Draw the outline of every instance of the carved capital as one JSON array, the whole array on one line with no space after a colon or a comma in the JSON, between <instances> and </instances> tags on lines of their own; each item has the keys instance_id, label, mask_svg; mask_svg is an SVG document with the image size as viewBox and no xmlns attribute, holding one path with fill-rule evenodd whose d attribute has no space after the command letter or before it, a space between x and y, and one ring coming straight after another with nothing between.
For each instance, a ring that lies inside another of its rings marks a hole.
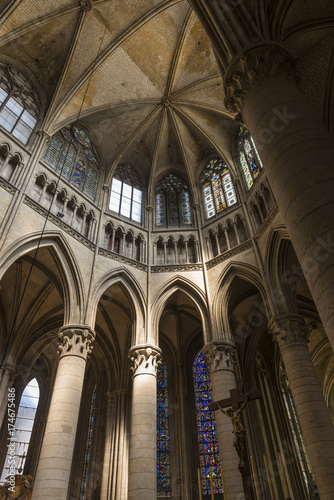
<instances>
[{"instance_id":1,"label":"carved capital","mask_svg":"<svg viewBox=\"0 0 334 500\"><path fill-rule=\"evenodd\" d=\"M272 77L283 76L289 78L294 78L294 62L292 57L283 47L278 44L273 43L265 44L260 43L247 48L243 53L232 60L227 69L225 80L225 107L235 115L237 120L242 120L242 109L245 98L251 89L257 84L262 81Z\"/></svg>"},{"instance_id":2,"label":"carved capital","mask_svg":"<svg viewBox=\"0 0 334 500\"><path fill-rule=\"evenodd\" d=\"M60 328L58 335L59 340L58 347L58 352L61 358L64 356L77 356L81 357L86 360L89 356L92 351L92 345L94 338L94 331L87 325L67 325Z\"/></svg>"},{"instance_id":3,"label":"carved capital","mask_svg":"<svg viewBox=\"0 0 334 500\"><path fill-rule=\"evenodd\" d=\"M159 360L161 356L161 350L159 347L148 344L135 346L130 349L129 356L132 364L131 369L133 372L133 376L144 374L151 374L155 376L157 371L157 367L160 361Z\"/></svg>"},{"instance_id":4,"label":"carved capital","mask_svg":"<svg viewBox=\"0 0 334 500\"><path fill-rule=\"evenodd\" d=\"M280 350L293 346L302 345L307 346L307 338L306 336L308 331L303 318L297 315L283 315L273 318L269 323L269 331L273 336L274 340L278 343Z\"/></svg>"},{"instance_id":5,"label":"carved capital","mask_svg":"<svg viewBox=\"0 0 334 500\"><path fill-rule=\"evenodd\" d=\"M16 379L18 375L18 373L16 365L6 362L2 365L1 370L1 379L5 373L6 374L7 374L9 382L13 382Z\"/></svg>"},{"instance_id":6,"label":"carved capital","mask_svg":"<svg viewBox=\"0 0 334 500\"><path fill-rule=\"evenodd\" d=\"M203 348L203 354L211 372L223 370L227 370L234 371L234 366L236 362L235 357L235 347L233 343L225 341L214 340L207 344Z\"/></svg>"}]
</instances>

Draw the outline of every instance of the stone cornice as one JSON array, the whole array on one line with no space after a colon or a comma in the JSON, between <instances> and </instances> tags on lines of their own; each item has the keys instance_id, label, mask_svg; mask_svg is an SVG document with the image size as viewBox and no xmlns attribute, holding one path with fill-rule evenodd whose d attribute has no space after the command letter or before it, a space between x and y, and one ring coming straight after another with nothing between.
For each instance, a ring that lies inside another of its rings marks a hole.
<instances>
[{"instance_id":1,"label":"stone cornice","mask_svg":"<svg viewBox=\"0 0 334 500\"><path fill-rule=\"evenodd\" d=\"M307 347L307 334L308 330L304 320L300 315L283 315L276 317L272 318L268 325L269 331L272 335L275 341L278 343L280 350L282 350L288 347L298 346L302 345Z\"/></svg>"},{"instance_id":2,"label":"stone cornice","mask_svg":"<svg viewBox=\"0 0 334 500\"><path fill-rule=\"evenodd\" d=\"M280 76L284 76L290 78L294 78L294 62L292 57L281 45L274 43L262 43L248 47L240 56L240 54L232 60L227 69L225 76L225 105L228 110L237 116L236 118L242 120L242 111L243 103L249 91L259 83L269 78Z\"/></svg>"},{"instance_id":3,"label":"stone cornice","mask_svg":"<svg viewBox=\"0 0 334 500\"><path fill-rule=\"evenodd\" d=\"M275 206L268 215L254 235L254 239L257 240L263 235L266 230L270 225L278 213L279 211L277 204Z\"/></svg>"},{"instance_id":4,"label":"stone cornice","mask_svg":"<svg viewBox=\"0 0 334 500\"><path fill-rule=\"evenodd\" d=\"M230 342L219 340L214 340L207 344L203 348L203 353L206 361L209 367L211 372L220 371L225 370L234 371L234 366L236 362L235 357L236 350L234 344Z\"/></svg>"},{"instance_id":5,"label":"stone cornice","mask_svg":"<svg viewBox=\"0 0 334 500\"><path fill-rule=\"evenodd\" d=\"M147 272L148 265L147 267L147 265L131 259L124 256L105 249L99 248L98 253L100 255L119 262L126 264L143 271Z\"/></svg>"},{"instance_id":6,"label":"stone cornice","mask_svg":"<svg viewBox=\"0 0 334 500\"><path fill-rule=\"evenodd\" d=\"M24 200L24 204L25 204L44 217L48 216L48 220L49 220L71 236L82 243L88 248L94 252L97 246L89 240L84 236L69 226L51 213L48 214L48 211L32 199L30 197L26 196Z\"/></svg>"},{"instance_id":7,"label":"stone cornice","mask_svg":"<svg viewBox=\"0 0 334 500\"><path fill-rule=\"evenodd\" d=\"M151 267L151 273L175 272L197 271L202 271L203 267L202 264L174 264L176 265L171 265L157 266Z\"/></svg>"},{"instance_id":8,"label":"stone cornice","mask_svg":"<svg viewBox=\"0 0 334 500\"><path fill-rule=\"evenodd\" d=\"M247 241L217 256L206 263L207 270L208 269L210 269L214 267L220 263L252 247L252 242L251 240L247 240Z\"/></svg>"},{"instance_id":9,"label":"stone cornice","mask_svg":"<svg viewBox=\"0 0 334 500\"><path fill-rule=\"evenodd\" d=\"M77 356L82 358L86 360L92 350L92 344L94 340L94 331L87 325L66 325L61 327L58 334L59 341L58 348L59 357L61 358L65 356Z\"/></svg>"},{"instance_id":10,"label":"stone cornice","mask_svg":"<svg viewBox=\"0 0 334 500\"><path fill-rule=\"evenodd\" d=\"M129 357L132 364L131 369L134 376L142 374L148 374L156 376L157 368L161 354L161 350L159 347L148 344L143 344L132 347L129 352Z\"/></svg>"}]
</instances>

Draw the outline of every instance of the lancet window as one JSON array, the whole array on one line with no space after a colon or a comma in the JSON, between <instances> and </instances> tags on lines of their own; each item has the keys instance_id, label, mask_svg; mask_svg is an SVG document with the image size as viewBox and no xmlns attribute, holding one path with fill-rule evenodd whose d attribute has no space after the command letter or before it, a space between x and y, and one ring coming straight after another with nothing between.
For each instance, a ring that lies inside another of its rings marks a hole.
<instances>
[{"instance_id":1,"label":"lancet window","mask_svg":"<svg viewBox=\"0 0 334 500\"><path fill-rule=\"evenodd\" d=\"M163 178L159 183L156 189L156 222L157 226L167 226L165 227L191 225L192 221L190 202L189 189L188 184L180 177L174 174L170 173Z\"/></svg>"},{"instance_id":2,"label":"lancet window","mask_svg":"<svg viewBox=\"0 0 334 500\"><path fill-rule=\"evenodd\" d=\"M168 394L167 371L167 365L163 357L161 357L157 372L157 497L171 497L170 459L169 436L169 430L168 417L169 413L168 408Z\"/></svg>"},{"instance_id":3,"label":"lancet window","mask_svg":"<svg viewBox=\"0 0 334 500\"><path fill-rule=\"evenodd\" d=\"M208 219L222 212L237 203L237 199L230 172L225 164L220 158L215 158L210 160L202 172L200 180L204 202L206 217Z\"/></svg>"},{"instance_id":4,"label":"lancet window","mask_svg":"<svg viewBox=\"0 0 334 500\"><path fill-rule=\"evenodd\" d=\"M73 126L64 128L52 137L46 155L44 161L58 172L78 189L92 198L94 198L99 174L99 166L94 146L85 132L77 127Z\"/></svg>"},{"instance_id":5,"label":"lancet window","mask_svg":"<svg viewBox=\"0 0 334 500\"><path fill-rule=\"evenodd\" d=\"M0 66L0 125L7 131L24 144L26 145L36 125L39 114L39 106L36 94L32 86L23 75L11 66Z\"/></svg>"},{"instance_id":6,"label":"lancet window","mask_svg":"<svg viewBox=\"0 0 334 500\"><path fill-rule=\"evenodd\" d=\"M210 408L210 404L213 402L210 372L203 355L202 350L200 350L195 357L193 363L193 377L195 397L198 438L202 491L203 495L211 495L211 486L210 477L212 478L213 494L223 493L221 469L215 418L213 412Z\"/></svg>"},{"instance_id":7,"label":"lancet window","mask_svg":"<svg viewBox=\"0 0 334 500\"><path fill-rule=\"evenodd\" d=\"M118 166L112 181L109 209L136 222L141 223L142 201L142 184L140 178L135 172L132 166L127 164L123 164Z\"/></svg>"},{"instance_id":8,"label":"lancet window","mask_svg":"<svg viewBox=\"0 0 334 500\"><path fill-rule=\"evenodd\" d=\"M250 189L261 171L263 167L258 151L255 145L254 141L246 127L241 126L239 132L239 158L241 166L247 187L248 191Z\"/></svg>"},{"instance_id":9,"label":"lancet window","mask_svg":"<svg viewBox=\"0 0 334 500\"><path fill-rule=\"evenodd\" d=\"M7 448L8 450L5 462L0 481L3 484L11 469L15 468L16 471L23 471L29 447L33 427L39 400L40 392L37 380L34 377L26 386L22 394L17 415L14 423L13 418L8 413L8 422L13 425L14 433L11 440L7 444L13 443L15 450L13 454L10 446ZM13 467L12 459L15 458L15 467Z\"/></svg>"}]
</instances>

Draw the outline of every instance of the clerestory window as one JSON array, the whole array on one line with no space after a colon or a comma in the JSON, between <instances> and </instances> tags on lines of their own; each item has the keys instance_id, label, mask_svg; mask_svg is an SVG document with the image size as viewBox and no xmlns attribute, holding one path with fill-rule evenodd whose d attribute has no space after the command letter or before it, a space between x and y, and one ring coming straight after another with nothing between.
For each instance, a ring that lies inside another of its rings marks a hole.
<instances>
[{"instance_id":1,"label":"clerestory window","mask_svg":"<svg viewBox=\"0 0 334 500\"><path fill-rule=\"evenodd\" d=\"M7 131L24 144L26 145L36 125L39 113L39 106L36 94L32 86L22 74L14 68L10 66L0 66L0 125Z\"/></svg>"},{"instance_id":2,"label":"clerestory window","mask_svg":"<svg viewBox=\"0 0 334 500\"><path fill-rule=\"evenodd\" d=\"M233 184L231 174L226 165L220 158L213 158L208 163L203 170L200 179L204 203L206 218L208 219L223 212L228 208L237 203L237 198Z\"/></svg>"},{"instance_id":3,"label":"clerestory window","mask_svg":"<svg viewBox=\"0 0 334 500\"><path fill-rule=\"evenodd\" d=\"M239 159L243 174L246 184L248 190L250 189L261 171L263 167L261 160L253 139L250 134L246 127L241 126L239 132Z\"/></svg>"},{"instance_id":4,"label":"clerestory window","mask_svg":"<svg viewBox=\"0 0 334 500\"><path fill-rule=\"evenodd\" d=\"M64 128L52 137L44 161L58 172L78 189L89 196L90 198L94 198L96 190L99 173L99 166L94 146L85 132L77 127L72 126Z\"/></svg>"},{"instance_id":5,"label":"clerestory window","mask_svg":"<svg viewBox=\"0 0 334 500\"><path fill-rule=\"evenodd\" d=\"M131 165L124 164L118 166L112 181L109 209L136 222L141 223L142 201L142 185L138 176Z\"/></svg>"},{"instance_id":6,"label":"clerestory window","mask_svg":"<svg viewBox=\"0 0 334 500\"><path fill-rule=\"evenodd\" d=\"M157 226L164 226L168 227L175 226L184 226L192 224L189 190L188 184L180 177L174 174L170 173L163 178L159 183L156 189L156 222Z\"/></svg>"}]
</instances>

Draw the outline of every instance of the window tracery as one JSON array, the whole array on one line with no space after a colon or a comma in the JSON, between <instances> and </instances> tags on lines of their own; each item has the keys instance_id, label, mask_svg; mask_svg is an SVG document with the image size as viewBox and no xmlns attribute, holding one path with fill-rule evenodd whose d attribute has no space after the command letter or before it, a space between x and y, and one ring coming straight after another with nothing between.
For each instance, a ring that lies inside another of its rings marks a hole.
<instances>
[{"instance_id":1,"label":"window tracery","mask_svg":"<svg viewBox=\"0 0 334 500\"><path fill-rule=\"evenodd\" d=\"M250 189L261 171L263 167L258 151L255 145L254 141L246 127L241 126L239 132L239 158L241 166L247 187L248 191Z\"/></svg>"},{"instance_id":2,"label":"window tracery","mask_svg":"<svg viewBox=\"0 0 334 500\"><path fill-rule=\"evenodd\" d=\"M170 460L169 443L168 402L167 365L163 357L161 357L157 372L157 497L170 497L171 495Z\"/></svg>"},{"instance_id":3,"label":"window tracery","mask_svg":"<svg viewBox=\"0 0 334 500\"><path fill-rule=\"evenodd\" d=\"M135 172L132 166L128 164L123 164L118 166L112 181L109 209L136 222L141 223L142 199L142 184L140 178Z\"/></svg>"},{"instance_id":4,"label":"window tracery","mask_svg":"<svg viewBox=\"0 0 334 500\"><path fill-rule=\"evenodd\" d=\"M177 226L192 225L192 220L190 202L189 189L188 184L180 177L172 173L165 176L159 183L156 189L156 222L157 226L164 226L168 227L173 226Z\"/></svg>"},{"instance_id":5,"label":"window tracery","mask_svg":"<svg viewBox=\"0 0 334 500\"><path fill-rule=\"evenodd\" d=\"M86 133L77 127L73 126L64 128L52 137L46 154L44 160L49 165L62 175L66 179L80 190L91 198L94 198L99 174L99 166L94 147Z\"/></svg>"},{"instance_id":6,"label":"window tracery","mask_svg":"<svg viewBox=\"0 0 334 500\"><path fill-rule=\"evenodd\" d=\"M237 203L237 199L230 172L224 162L220 158L215 158L210 160L203 170L201 175L200 180L204 202L206 217L208 219L222 212L233 205Z\"/></svg>"},{"instance_id":7,"label":"window tracery","mask_svg":"<svg viewBox=\"0 0 334 500\"><path fill-rule=\"evenodd\" d=\"M205 362L202 350L200 350L195 357L193 363L193 375L195 398L198 435L198 439L200 462L200 469L203 495L207 495L211 494L210 476L210 466L212 473L213 494L223 493L221 470L216 425L214 414L210 407L213 400L212 395L211 379L209 368Z\"/></svg>"},{"instance_id":8,"label":"window tracery","mask_svg":"<svg viewBox=\"0 0 334 500\"><path fill-rule=\"evenodd\" d=\"M37 122L39 114L39 102L36 94L32 86L25 76L16 69L10 66L0 66L0 125L24 144L27 144Z\"/></svg>"}]
</instances>

